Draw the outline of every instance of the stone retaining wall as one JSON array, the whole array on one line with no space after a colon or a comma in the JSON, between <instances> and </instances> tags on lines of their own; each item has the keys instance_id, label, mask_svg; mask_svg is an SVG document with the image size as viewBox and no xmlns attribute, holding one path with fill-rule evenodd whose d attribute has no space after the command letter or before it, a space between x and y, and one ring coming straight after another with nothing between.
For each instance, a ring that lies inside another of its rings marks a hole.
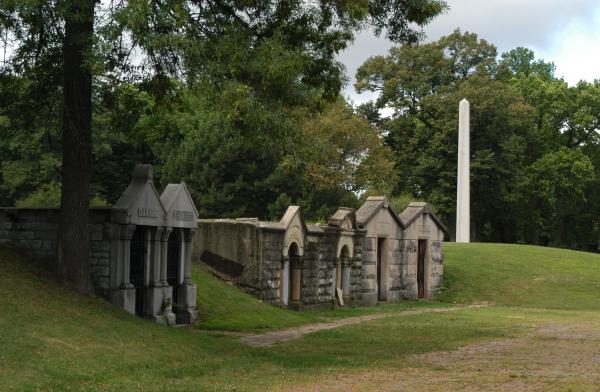
<instances>
[{"instance_id":1,"label":"stone retaining wall","mask_svg":"<svg viewBox=\"0 0 600 392\"><path fill-rule=\"evenodd\" d=\"M32 258L47 264L49 268L53 268L56 261L59 219L60 210L56 208L0 208L0 243L15 248ZM95 208L90 210L90 258L92 281L98 294L106 298L108 297L111 243L111 233L116 229L116 225L110 222L111 218L111 207Z\"/></svg>"}]
</instances>

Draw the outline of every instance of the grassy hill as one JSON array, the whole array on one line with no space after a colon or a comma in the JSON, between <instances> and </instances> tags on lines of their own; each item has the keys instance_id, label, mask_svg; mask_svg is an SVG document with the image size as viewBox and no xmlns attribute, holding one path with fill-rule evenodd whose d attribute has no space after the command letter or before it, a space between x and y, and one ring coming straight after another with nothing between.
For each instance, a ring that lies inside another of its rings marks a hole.
<instances>
[{"instance_id":1,"label":"grassy hill","mask_svg":"<svg viewBox=\"0 0 600 392\"><path fill-rule=\"evenodd\" d=\"M492 301L499 305L555 309L600 310L600 254L596 254L560 249L521 245L497 244L464 244L448 243L444 245L445 259L444 283L445 289L437 300L449 302L459 302Z\"/></svg>"},{"instance_id":2,"label":"grassy hill","mask_svg":"<svg viewBox=\"0 0 600 392\"><path fill-rule=\"evenodd\" d=\"M0 385L2 390L194 390L268 390L276 386L293 386L319 375L334 375L339 372L373 368L409 366L407 354L440 350L450 350L471 342L516 333L521 326L514 325L514 315L522 313L523 307L597 309L594 299L598 294L600 256L552 249L503 245L450 245L446 247L446 265L447 287L440 299L446 301L473 301L488 300L516 308L498 307L441 314L427 314L387 318L359 325L315 333L296 341L267 348L251 348L242 346L235 335L202 331L192 328L169 328L132 316L100 299L82 297L57 286L50 276L32 262L0 246ZM293 313L264 304L195 266L194 276L199 287L200 326L233 330L259 330L272 327L296 325L330 316L339 317L367 312L394 311L407 307L437 305L410 301L398 305L327 312ZM527 310L532 314L556 315L563 311Z\"/></svg>"}]
</instances>

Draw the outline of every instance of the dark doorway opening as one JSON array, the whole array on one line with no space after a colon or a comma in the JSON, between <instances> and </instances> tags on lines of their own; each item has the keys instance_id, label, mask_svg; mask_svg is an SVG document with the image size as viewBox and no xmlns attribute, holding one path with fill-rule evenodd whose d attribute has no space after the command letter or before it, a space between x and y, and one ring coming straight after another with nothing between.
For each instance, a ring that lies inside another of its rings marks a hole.
<instances>
[{"instance_id":1,"label":"dark doorway opening","mask_svg":"<svg viewBox=\"0 0 600 392\"><path fill-rule=\"evenodd\" d=\"M295 242L290 245L288 252L290 266L289 267L289 280L290 288L289 293L291 301L297 302L301 302L301 269L299 251L298 245ZM290 303L288 300L288 304Z\"/></svg>"},{"instance_id":2,"label":"dark doorway opening","mask_svg":"<svg viewBox=\"0 0 600 392\"><path fill-rule=\"evenodd\" d=\"M381 301L385 299L385 297L383 294L385 288L384 288L382 283L383 279L383 254L384 244L385 238L377 238L377 250L376 248L377 255L377 280L378 300Z\"/></svg>"},{"instance_id":3,"label":"dark doorway opening","mask_svg":"<svg viewBox=\"0 0 600 392\"><path fill-rule=\"evenodd\" d=\"M135 287L135 314L139 316L144 316L145 292L145 273L146 251L146 245L145 236L146 232L142 227L137 227L132 237L130 244L130 272L130 283Z\"/></svg>"},{"instance_id":4,"label":"dark doorway opening","mask_svg":"<svg viewBox=\"0 0 600 392\"><path fill-rule=\"evenodd\" d=\"M172 288L172 303L174 308L178 303L178 293L181 259L181 246L180 233L174 230L169 237L167 249L167 282Z\"/></svg>"},{"instance_id":5,"label":"dark doorway opening","mask_svg":"<svg viewBox=\"0 0 600 392\"><path fill-rule=\"evenodd\" d=\"M418 255L417 272L418 294L418 298L425 298L425 258L427 246L427 240L418 240Z\"/></svg>"}]
</instances>

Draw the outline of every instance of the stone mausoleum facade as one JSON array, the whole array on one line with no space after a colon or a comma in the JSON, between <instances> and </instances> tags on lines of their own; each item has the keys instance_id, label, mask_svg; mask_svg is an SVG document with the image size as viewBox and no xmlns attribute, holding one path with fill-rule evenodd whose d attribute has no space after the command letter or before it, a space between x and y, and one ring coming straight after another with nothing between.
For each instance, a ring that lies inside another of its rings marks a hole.
<instances>
[{"instance_id":1,"label":"stone mausoleum facade","mask_svg":"<svg viewBox=\"0 0 600 392\"><path fill-rule=\"evenodd\" d=\"M341 303L348 302L357 303L362 301L362 248L365 232L357 228L353 210L341 208L329 220L327 224L317 225L307 225L298 206L290 206L279 222L269 222L251 218L200 220L194 240L194 259L205 263L232 278L235 282L267 303L298 309L309 307L331 306L334 302Z\"/></svg>"},{"instance_id":2,"label":"stone mausoleum facade","mask_svg":"<svg viewBox=\"0 0 600 392\"><path fill-rule=\"evenodd\" d=\"M399 216L405 226L404 233L404 242L407 280L405 278L405 286L410 298L430 298L442 284L443 270L443 240L447 234L447 228L434 213L430 205L423 202L412 202Z\"/></svg>"},{"instance_id":3,"label":"stone mausoleum facade","mask_svg":"<svg viewBox=\"0 0 600 392\"><path fill-rule=\"evenodd\" d=\"M160 197L153 183L151 165L136 165L131 183L113 207L94 208L90 209L90 257L92 282L96 293L133 314L153 319L158 322L172 325L176 323L190 323L196 321L196 287L191 278L191 242L196 228L198 215L185 184L169 184ZM5 208L0 210L0 242L17 248L34 258L50 264L55 262L56 255L59 209L27 209Z\"/></svg>"},{"instance_id":4,"label":"stone mausoleum facade","mask_svg":"<svg viewBox=\"0 0 600 392\"><path fill-rule=\"evenodd\" d=\"M348 304L359 305L371 305L381 302L392 302L407 298L423 298L432 296L441 284L443 268L442 243L446 230L429 206L423 203L413 203L399 216L384 197L370 197L358 211L341 207L328 220L327 224L306 224L299 206L290 206L279 222L263 221L253 218L199 220L197 232L193 240L193 259L206 263L264 301L272 304L296 309Z\"/></svg>"},{"instance_id":5,"label":"stone mausoleum facade","mask_svg":"<svg viewBox=\"0 0 600 392\"><path fill-rule=\"evenodd\" d=\"M97 294L131 313L166 324L191 323L197 319L196 300L196 287L191 278L191 259L206 263L267 303L296 309L345 305L371 305L381 302L392 302L407 298L430 298L442 284L443 267L442 243L447 230L427 203L412 203L398 216L385 197L369 197L360 209L340 208L323 224L306 224L299 206L290 206L279 222L262 221L254 218L199 220L197 211L185 184L168 184L161 195L154 186L151 165L136 165L131 182L114 206L90 209L90 247L91 279ZM2 208L0 212L0 244L8 244L43 262L54 263L56 256L59 210L50 208L36 209Z\"/></svg>"}]
</instances>

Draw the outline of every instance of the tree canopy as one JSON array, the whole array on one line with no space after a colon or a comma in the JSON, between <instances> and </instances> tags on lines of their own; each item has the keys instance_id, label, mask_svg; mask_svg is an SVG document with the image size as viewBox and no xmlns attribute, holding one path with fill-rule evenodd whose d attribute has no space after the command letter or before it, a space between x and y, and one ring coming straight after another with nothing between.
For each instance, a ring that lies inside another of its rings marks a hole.
<instances>
[{"instance_id":1,"label":"tree canopy","mask_svg":"<svg viewBox=\"0 0 600 392\"><path fill-rule=\"evenodd\" d=\"M420 45L406 45L390 49L389 55L370 58L357 71L356 90L378 92L378 98L360 108L386 135L386 144L393 150L399 181L394 193L428 200L452 227L455 222L458 102L465 97L471 104L471 171L472 237L479 241L520 242L546 244L592 250L597 250L600 230L597 211L599 199L597 192L600 176L598 161L600 126L600 112L597 107L600 97L600 81L579 83L572 87L556 76L554 65L535 58L534 52L525 48L517 48L498 57L496 47L474 34L457 31L432 43ZM390 117L382 118L378 111L386 107L394 113Z\"/></svg>"}]
</instances>

